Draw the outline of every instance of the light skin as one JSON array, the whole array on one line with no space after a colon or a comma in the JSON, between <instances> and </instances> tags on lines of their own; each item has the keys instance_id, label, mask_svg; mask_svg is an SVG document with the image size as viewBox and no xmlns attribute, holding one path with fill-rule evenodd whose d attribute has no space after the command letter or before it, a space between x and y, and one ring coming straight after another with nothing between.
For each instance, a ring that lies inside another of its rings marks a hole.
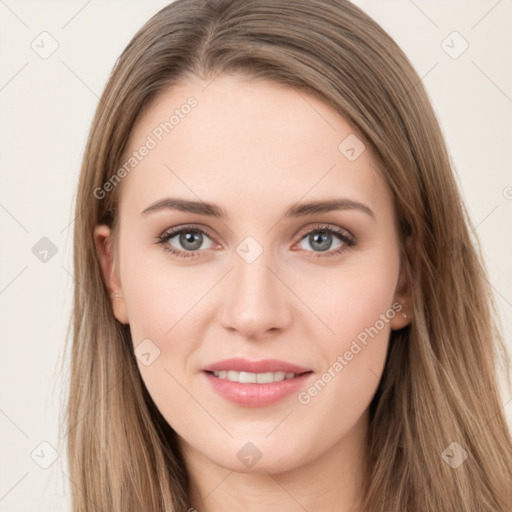
<instances>
[{"instance_id":1,"label":"light skin","mask_svg":"<svg viewBox=\"0 0 512 512\"><path fill-rule=\"evenodd\" d=\"M166 92L146 110L132 131L128 153L138 149L161 122L194 95L199 104L123 179L120 200L120 222L116 250L109 244L110 228L99 224L94 233L108 289L120 296L112 301L117 321L130 325L134 348L148 338L161 352L148 367L137 360L143 380L159 410L176 432L191 480L190 506L201 512L234 511L287 511L316 510L343 512L357 510L363 485L362 464L369 420L368 408L382 376L391 330L403 328L410 320L411 307L408 280L400 260L400 247L392 199L368 147L352 162L337 147L349 135L358 133L327 104L309 95L269 82L222 75L210 83L191 78ZM331 380L308 404L300 403L295 393L268 407L245 407L228 402L211 388L199 369L225 358L280 359L314 371L303 389L307 391L367 327L374 326L386 311L391 318ZM166 196L216 204L227 213L226 219L169 209L140 213ZM288 209L302 203L342 198L350 200L343 209L292 217L283 216ZM173 228L191 224L202 231L197 248L176 234L163 244L155 243L159 236ZM250 264L236 250L249 235L263 252ZM262 455L258 462L249 468L236 455L250 441ZM323 242L314 240L320 226L337 229L354 242L352 246L332 232ZM165 244L194 257L180 258L165 250ZM398 302L408 316L388 313Z\"/></svg>"}]
</instances>

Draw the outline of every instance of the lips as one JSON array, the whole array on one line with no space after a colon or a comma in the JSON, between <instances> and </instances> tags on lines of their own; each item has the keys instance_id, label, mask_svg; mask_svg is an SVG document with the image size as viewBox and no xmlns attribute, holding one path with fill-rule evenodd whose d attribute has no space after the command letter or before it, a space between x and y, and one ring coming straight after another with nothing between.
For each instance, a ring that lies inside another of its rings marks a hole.
<instances>
[{"instance_id":1,"label":"lips","mask_svg":"<svg viewBox=\"0 0 512 512\"><path fill-rule=\"evenodd\" d=\"M214 363L201 369L206 381L216 393L226 400L239 406L248 407L262 407L274 404L297 392L313 378L313 371L304 367L284 361L273 359L269 359L257 361L251 361L241 358L231 358Z\"/></svg>"}]
</instances>

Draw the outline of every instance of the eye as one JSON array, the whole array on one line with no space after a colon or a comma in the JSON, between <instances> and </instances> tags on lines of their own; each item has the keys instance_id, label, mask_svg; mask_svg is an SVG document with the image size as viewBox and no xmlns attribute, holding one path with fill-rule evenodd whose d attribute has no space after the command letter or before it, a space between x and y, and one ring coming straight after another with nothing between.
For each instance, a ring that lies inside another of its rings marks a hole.
<instances>
[{"instance_id":1,"label":"eye","mask_svg":"<svg viewBox=\"0 0 512 512\"><path fill-rule=\"evenodd\" d=\"M314 253L313 257L329 257L338 255L355 245L355 240L353 236L346 231L336 226L324 225L320 225L307 232L300 240L299 245L305 242L305 245L311 247ZM335 245L333 248L333 242ZM325 255L320 253L326 253Z\"/></svg>"},{"instance_id":2,"label":"eye","mask_svg":"<svg viewBox=\"0 0 512 512\"><path fill-rule=\"evenodd\" d=\"M312 257L329 257L338 255L355 245L355 239L350 233L336 226L326 225L318 225L304 233L298 243L300 248L313 253ZM162 245L165 250L178 257L183 258L197 257L201 256L200 251L212 248L213 242L212 237L208 235L205 229L194 226L182 226L165 232L157 238L156 243ZM205 240L211 242L207 246L203 246ZM308 249L307 244L312 249ZM302 246L305 242L306 247Z\"/></svg>"},{"instance_id":3,"label":"eye","mask_svg":"<svg viewBox=\"0 0 512 512\"><path fill-rule=\"evenodd\" d=\"M157 243L162 245L164 249L179 257L183 257L183 258L200 256L197 251L211 248L211 244L204 247L203 245L205 238L211 240L204 230L193 226L184 226L164 233L158 237Z\"/></svg>"}]
</instances>

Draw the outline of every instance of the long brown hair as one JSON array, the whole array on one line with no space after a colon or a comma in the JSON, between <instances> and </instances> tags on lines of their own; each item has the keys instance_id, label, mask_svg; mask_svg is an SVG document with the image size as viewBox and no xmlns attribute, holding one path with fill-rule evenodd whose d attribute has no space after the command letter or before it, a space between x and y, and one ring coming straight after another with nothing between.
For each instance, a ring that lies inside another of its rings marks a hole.
<instances>
[{"instance_id":1,"label":"long brown hair","mask_svg":"<svg viewBox=\"0 0 512 512\"><path fill-rule=\"evenodd\" d=\"M320 97L355 127L375 153L394 200L402 244L412 286L414 319L408 328L392 332L384 374L372 402L365 469L364 510L373 512L434 511L510 512L512 508L512 439L501 405L496 369L499 361L510 363L496 323L496 311L478 247L471 238L472 226L458 191L443 136L422 82L403 52L386 32L364 12L346 0L177 0L158 12L137 33L117 61L97 107L83 159L77 194L74 230L74 297L69 398L66 413L66 437L74 512L101 510L187 511L188 474L177 447L176 434L159 413L141 379L133 353L129 327L116 322L93 240L93 228L98 224L117 225L120 186L98 200L95 191L109 181L120 166L130 133L141 113L160 94L190 75L212 80L220 73L231 73L269 80ZM458 468L448 463L454 449L469 456Z\"/></svg>"}]
</instances>

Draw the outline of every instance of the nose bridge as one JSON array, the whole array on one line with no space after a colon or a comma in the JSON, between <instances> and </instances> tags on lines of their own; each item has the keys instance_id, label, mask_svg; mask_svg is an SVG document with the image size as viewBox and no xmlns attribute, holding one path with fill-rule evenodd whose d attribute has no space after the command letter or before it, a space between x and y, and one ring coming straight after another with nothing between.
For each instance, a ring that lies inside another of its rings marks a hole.
<instances>
[{"instance_id":1,"label":"nose bridge","mask_svg":"<svg viewBox=\"0 0 512 512\"><path fill-rule=\"evenodd\" d=\"M271 269L277 265L273 263L270 250L265 251L251 240L240 243L234 256L234 270L230 274L225 291L226 295L223 305L222 322L226 328L236 329L246 336L253 337L272 329L283 328L289 321L291 316L289 308L289 293Z\"/></svg>"}]
</instances>

